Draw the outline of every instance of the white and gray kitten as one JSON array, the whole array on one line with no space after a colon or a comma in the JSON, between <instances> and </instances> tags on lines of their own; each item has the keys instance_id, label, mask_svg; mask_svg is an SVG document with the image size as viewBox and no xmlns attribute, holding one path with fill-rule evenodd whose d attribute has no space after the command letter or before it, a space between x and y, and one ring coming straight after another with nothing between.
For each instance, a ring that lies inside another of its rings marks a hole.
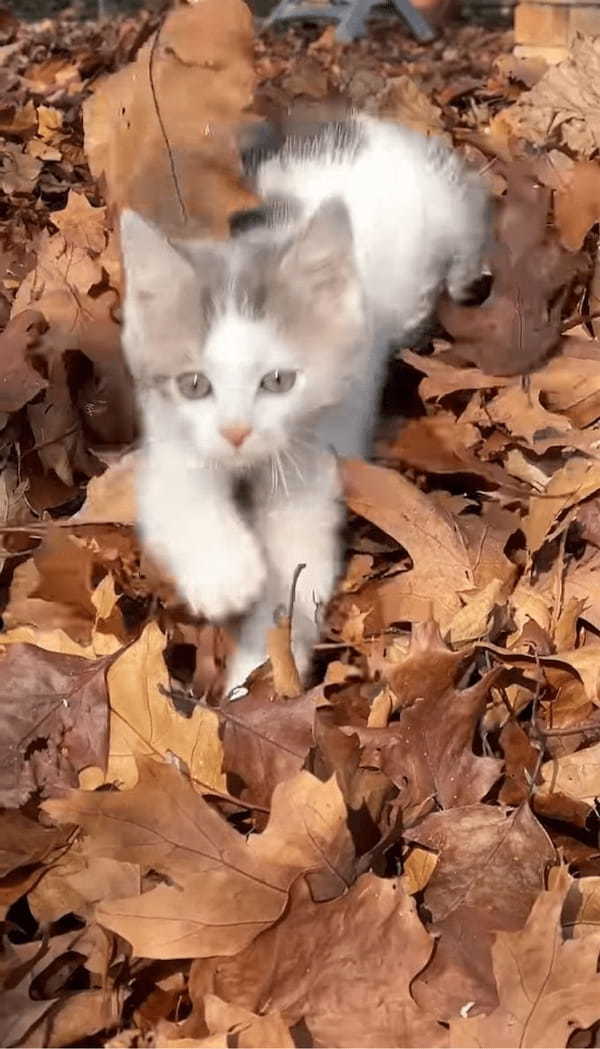
<instances>
[{"instance_id":1,"label":"white and gray kitten","mask_svg":"<svg viewBox=\"0 0 600 1049\"><path fill-rule=\"evenodd\" d=\"M133 211L123 212L121 229L126 278L124 349L136 383L144 430L143 462L138 479L139 521L143 540L170 571L191 608L216 622L244 612L237 650L228 669L228 690L238 685L265 659L265 637L276 607L287 602L296 565L306 563L297 585L293 645L300 672L306 674L319 631L318 612L331 597L341 565L339 530L342 514L336 456L368 456L390 341L408 344L431 315L443 287L459 301L481 274L488 233L488 196L451 150L397 125L362 116L345 122L321 125L314 133L288 137L279 151L259 161L254 175L266 219L227 242L204 241L172 243ZM244 506L237 495L242 480L252 497Z\"/></svg>"}]
</instances>

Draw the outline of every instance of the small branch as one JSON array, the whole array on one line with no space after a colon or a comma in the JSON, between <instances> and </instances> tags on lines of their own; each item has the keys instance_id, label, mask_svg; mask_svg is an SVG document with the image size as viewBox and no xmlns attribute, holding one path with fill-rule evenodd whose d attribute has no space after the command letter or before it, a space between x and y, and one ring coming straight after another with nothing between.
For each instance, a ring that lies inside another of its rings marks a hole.
<instances>
[{"instance_id":1,"label":"small branch","mask_svg":"<svg viewBox=\"0 0 600 1049\"><path fill-rule=\"evenodd\" d=\"M160 38L166 17L166 11L155 34L150 52L148 70L150 88L157 118L167 153L170 170L176 196L183 221L187 223L188 216L180 188L174 159L158 100L154 76L154 64Z\"/></svg>"}]
</instances>

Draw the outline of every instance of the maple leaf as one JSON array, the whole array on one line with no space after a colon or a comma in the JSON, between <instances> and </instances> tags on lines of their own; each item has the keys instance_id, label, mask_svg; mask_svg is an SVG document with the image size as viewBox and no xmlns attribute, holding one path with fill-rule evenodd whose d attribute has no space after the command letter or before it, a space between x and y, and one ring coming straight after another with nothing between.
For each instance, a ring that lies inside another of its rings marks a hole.
<instances>
[{"instance_id":1,"label":"maple leaf","mask_svg":"<svg viewBox=\"0 0 600 1049\"><path fill-rule=\"evenodd\" d=\"M564 866L552 871L549 888L537 897L523 930L513 932L497 932L492 950L493 965L499 1004L488 1016L451 1020L451 1044L464 1049L486 1045L529 1048L549 1046L565 1047L574 1028L589 1028L600 1016L598 1000L600 985L597 964L600 951L600 933L593 932L573 940L564 940L560 919L562 907L573 880Z\"/></svg>"}]
</instances>

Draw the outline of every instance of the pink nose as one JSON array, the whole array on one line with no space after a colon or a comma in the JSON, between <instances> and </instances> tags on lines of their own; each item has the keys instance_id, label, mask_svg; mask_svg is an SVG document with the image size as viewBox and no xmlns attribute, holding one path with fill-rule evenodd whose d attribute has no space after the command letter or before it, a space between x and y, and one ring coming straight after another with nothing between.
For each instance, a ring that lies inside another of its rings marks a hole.
<instances>
[{"instance_id":1,"label":"pink nose","mask_svg":"<svg viewBox=\"0 0 600 1049\"><path fill-rule=\"evenodd\" d=\"M242 445L251 432L251 428L243 425L234 425L221 428L220 433L233 447L238 448Z\"/></svg>"}]
</instances>

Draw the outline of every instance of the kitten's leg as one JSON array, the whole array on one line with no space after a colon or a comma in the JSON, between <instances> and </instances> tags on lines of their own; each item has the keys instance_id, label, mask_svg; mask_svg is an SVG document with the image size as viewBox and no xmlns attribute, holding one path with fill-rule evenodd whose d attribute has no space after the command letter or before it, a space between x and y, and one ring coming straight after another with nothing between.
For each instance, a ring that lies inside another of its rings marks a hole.
<instances>
[{"instance_id":1,"label":"kitten's leg","mask_svg":"<svg viewBox=\"0 0 600 1049\"><path fill-rule=\"evenodd\" d=\"M264 597L242 625L237 650L228 669L227 691L243 683L249 672L266 659L266 632L273 624L273 613L280 604L288 607L294 573L299 564L306 565L297 579L292 626L292 642L294 654L301 678L306 676L311 664L313 648L319 637L319 614L331 598L340 568L341 558L339 532L343 517L343 509L340 500L341 489L336 460L332 454L320 453L309 460L296 460L300 476L295 476L291 466L287 474L288 495L283 489L257 500L256 528L267 555L269 582Z\"/></svg>"},{"instance_id":2,"label":"kitten's leg","mask_svg":"<svg viewBox=\"0 0 600 1049\"><path fill-rule=\"evenodd\" d=\"M486 253L490 248L489 215L489 204L487 195L481 187L473 183L466 187L470 191L457 205L454 215L454 223L452 231L452 246L451 259L446 284L450 297L456 302L469 303L473 298L473 292L477 285L486 275Z\"/></svg>"},{"instance_id":3,"label":"kitten's leg","mask_svg":"<svg viewBox=\"0 0 600 1049\"><path fill-rule=\"evenodd\" d=\"M141 534L151 553L161 561L172 575L181 594L194 612L216 621L245 611L261 595L266 577L264 559L258 543L236 508L232 497L231 479L224 470L196 467L185 464L186 450L169 443L155 442L146 446L138 479L138 508Z\"/></svg>"}]
</instances>

